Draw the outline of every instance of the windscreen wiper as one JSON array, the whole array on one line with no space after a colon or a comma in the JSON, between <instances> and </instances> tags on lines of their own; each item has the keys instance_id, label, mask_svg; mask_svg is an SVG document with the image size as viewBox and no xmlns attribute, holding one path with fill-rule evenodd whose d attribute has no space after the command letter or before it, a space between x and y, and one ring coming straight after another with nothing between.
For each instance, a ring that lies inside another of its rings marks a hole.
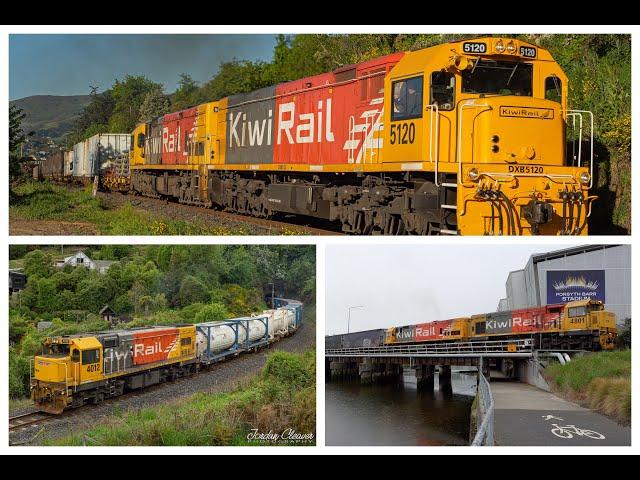
<instances>
[{"instance_id":1,"label":"windscreen wiper","mask_svg":"<svg viewBox=\"0 0 640 480\"><path fill-rule=\"evenodd\" d=\"M512 71L506 84L508 86L519 64L520 63L516 63Z\"/></svg>"}]
</instances>

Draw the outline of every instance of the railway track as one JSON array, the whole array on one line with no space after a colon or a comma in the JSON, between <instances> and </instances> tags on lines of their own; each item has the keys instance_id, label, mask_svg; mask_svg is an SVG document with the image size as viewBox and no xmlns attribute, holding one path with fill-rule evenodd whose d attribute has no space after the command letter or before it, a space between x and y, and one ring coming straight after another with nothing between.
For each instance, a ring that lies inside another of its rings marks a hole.
<instances>
[{"instance_id":1,"label":"railway track","mask_svg":"<svg viewBox=\"0 0 640 480\"><path fill-rule=\"evenodd\" d=\"M100 191L98 195L118 206L130 201L136 208L151 209L155 212L159 212L176 219L184 220L186 215L190 217L197 215L202 218L208 217L221 220L226 223L239 224L249 224L260 228L269 234L293 234L326 236L327 235L343 235L339 225L324 220L301 216L280 214L274 219L264 219L197 206L187 205L154 198L137 195L130 195L117 192Z\"/></svg>"},{"instance_id":2,"label":"railway track","mask_svg":"<svg viewBox=\"0 0 640 480\"><path fill-rule=\"evenodd\" d=\"M22 429L28 427L40 424L46 423L56 416L42 412L30 412L23 414L14 416L9 418L9 432L14 431Z\"/></svg>"}]
</instances>

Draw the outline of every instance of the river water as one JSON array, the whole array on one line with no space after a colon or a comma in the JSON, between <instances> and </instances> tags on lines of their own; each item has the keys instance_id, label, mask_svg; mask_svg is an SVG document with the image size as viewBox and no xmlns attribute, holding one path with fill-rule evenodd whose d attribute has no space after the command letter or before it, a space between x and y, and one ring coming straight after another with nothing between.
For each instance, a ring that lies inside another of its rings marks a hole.
<instances>
[{"instance_id":1,"label":"river water","mask_svg":"<svg viewBox=\"0 0 640 480\"><path fill-rule=\"evenodd\" d=\"M476 375L452 372L452 390L444 393L438 389L437 375L433 392L420 392L402 385L360 385L358 381L333 380L325 384L326 418L326 446L418 446L469 445L469 434L470 412L476 389Z\"/></svg>"}]
</instances>

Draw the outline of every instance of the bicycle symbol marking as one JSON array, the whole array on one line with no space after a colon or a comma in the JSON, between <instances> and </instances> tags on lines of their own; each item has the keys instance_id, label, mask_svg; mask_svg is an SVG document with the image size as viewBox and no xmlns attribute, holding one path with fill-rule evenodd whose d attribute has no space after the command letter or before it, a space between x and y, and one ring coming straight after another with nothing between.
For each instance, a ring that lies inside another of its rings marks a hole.
<instances>
[{"instance_id":1,"label":"bicycle symbol marking","mask_svg":"<svg viewBox=\"0 0 640 480\"><path fill-rule=\"evenodd\" d=\"M552 424L553 428L551 429L551 433L560 438L565 439L571 439L575 436L584 436L596 440L602 440L606 437L600 433L590 430L586 429L582 429L573 425L561 426L557 424Z\"/></svg>"},{"instance_id":2,"label":"bicycle symbol marking","mask_svg":"<svg viewBox=\"0 0 640 480\"><path fill-rule=\"evenodd\" d=\"M556 423L551 424L554 428L551 429L551 433L560 438L565 439L571 439L575 436L582 436L597 440L602 440L606 438L603 434L587 429L582 429L574 425L568 425L562 426ZM563 421L565 420L560 417L556 417L552 415L542 415L541 417L546 421L554 420Z\"/></svg>"}]
</instances>

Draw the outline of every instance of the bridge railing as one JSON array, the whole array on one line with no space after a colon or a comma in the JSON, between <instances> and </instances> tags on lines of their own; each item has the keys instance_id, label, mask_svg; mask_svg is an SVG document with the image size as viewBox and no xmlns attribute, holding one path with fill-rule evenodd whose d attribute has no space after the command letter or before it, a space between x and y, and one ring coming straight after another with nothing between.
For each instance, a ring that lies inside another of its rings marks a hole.
<instances>
[{"instance_id":1,"label":"bridge railing","mask_svg":"<svg viewBox=\"0 0 640 480\"><path fill-rule=\"evenodd\" d=\"M490 386L488 381L482 372L482 368L479 368L478 379L478 388L477 392L478 398L478 419L479 425L475 436L472 442L472 446L494 446L494 402Z\"/></svg>"},{"instance_id":2,"label":"bridge railing","mask_svg":"<svg viewBox=\"0 0 640 480\"><path fill-rule=\"evenodd\" d=\"M373 347L356 347L337 349L328 349L324 352L326 356L357 357L373 356L384 357L400 357L441 356L474 357L485 355L502 356L506 357L511 356L520 357L533 355L533 339L528 339L473 342L459 342L432 344L392 345Z\"/></svg>"}]
</instances>

